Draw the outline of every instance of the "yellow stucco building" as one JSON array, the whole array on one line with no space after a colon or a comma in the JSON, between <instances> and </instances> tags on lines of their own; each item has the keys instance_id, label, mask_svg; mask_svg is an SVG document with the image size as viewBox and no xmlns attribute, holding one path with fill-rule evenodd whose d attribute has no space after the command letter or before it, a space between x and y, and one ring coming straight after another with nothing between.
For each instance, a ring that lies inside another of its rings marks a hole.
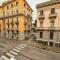
<instances>
[{"instance_id":1,"label":"yellow stucco building","mask_svg":"<svg viewBox=\"0 0 60 60\"><path fill-rule=\"evenodd\" d=\"M0 35L3 36L11 38L16 38L17 36L21 38L23 38L27 36L28 37L29 37L31 32L32 18L32 10L30 6L29 5L26 0L10 0L3 2L1 6L0 7Z\"/></svg>"}]
</instances>

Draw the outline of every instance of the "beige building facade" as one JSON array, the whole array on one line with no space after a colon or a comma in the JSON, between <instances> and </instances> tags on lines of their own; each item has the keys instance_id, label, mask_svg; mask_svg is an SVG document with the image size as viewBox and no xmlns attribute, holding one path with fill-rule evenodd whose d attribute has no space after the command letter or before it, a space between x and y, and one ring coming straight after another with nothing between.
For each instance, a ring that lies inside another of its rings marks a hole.
<instances>
[{"instance_id":1,"label":"beige building facade","mask_svg":"<svg viewBox=\"0 0 60 60\"><path fill-rule=\"evenodd\" d=\"M36 32L36 40L37 40L41 43L47 45L55 47L60 47L60 0L55 0L51 1L52 0L39 4L36 6L37 10L37 27L35 28Z\"/></svg>"}]
</instances>

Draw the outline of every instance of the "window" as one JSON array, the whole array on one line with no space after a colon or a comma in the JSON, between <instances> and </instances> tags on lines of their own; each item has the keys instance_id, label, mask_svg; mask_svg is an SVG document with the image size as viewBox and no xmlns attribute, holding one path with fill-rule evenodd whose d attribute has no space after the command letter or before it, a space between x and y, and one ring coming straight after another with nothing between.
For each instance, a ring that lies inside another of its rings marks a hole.
<instances>
[{"instance_id":1,"label":"window","mask_svg":"<svg viewBox=\"0 0 60 60\"><path fill-rule=\"evenodd\" d=\"M16 2L16 10L18 10L18 2Z\"/></svg>"},{"instance_id":2,"label":"window","mask_svg":"<svg viewBox=\"0 0 60 60\"><path fill-rule=\"evenodd\" d=\"M16 2L16 7L18 4L18 2Z\"/></svg>"},{"instance_id":3,"label":"window","mask_svg":"<svg viewBox=\"0 0 60 60\"><path fill-rule=\"evenodd\" d=\"M30 9L28 9L28 12L30 12Z\"/></svg>"},{"instance_id":4,"label":"window","mask_svg":"<svg viewBox=\"0 0 60 60\"><path fill-rule=\"evenodd\" d=\"M15 4L14 5L15 7Z\"/></svg>"},{"instance_id":5,"label":"window","mask_svg":"<svg viewBox=\"0 0 60 60\"><path fill-rule=\"evenodd\" d=\"M35 27L37 27L37 20L35 20L34 28Z\"/></svg>"},{"instance_id":6,"label":"window","mask_svg":"<svg viewBox=\"0 0 60 60\"><path fill-rule=\"evenodd\" d=\"M26 7L26 4L24 2L24 7Z\"/></svg>"},{"instance_id":7,"label":"window","mask_svg":"<svg viewBox=\"0 0 60 60\"><path fill-rule=\"evenodd\" d=\"M9 11L9 6L7 6L7 14L9 17L9 12L8 9Z\"/></svg>"},{"instance_id":8,"label":"window","mask_svg":"<svg viewBox=\"0 0 60 60\"><path fill-rule=\"evenodd\" d=\"M26 10L26 4L24 2L24 13Z\"/></svg>"},{"instance_id":9,"label":"window","mask_svg":"<svg viewBox=\"0 0 60 60\"><path fill-rule=\"evenodd\" d=\"M14 38L13 33L12 31L12 38Z\"/></svg>"},{"instance_id":10,"label":"window","mask_svg":"<svg viewBox=\"0 0 60 60\"><path fill-rule=\"evenodd\" d=\"M9 6L7 6L7 11L9 8Z\"/></svg>"},{"instance_id":11,"label":"window","mask_svg":"<svg viewBox=\"0 0 60 60\"><path fill-rule=\"evenodd\" d=\"M40 22L40 27L43 27L43 22Z\"/></svg>"},{"instance_id":12,"label":"window","mask_svg":"<svg viewBox=\"0 0 60 60\"><path fill-rule=\"evenodd\" d=\"M5 16L5 11L3 11L3 16Z\"/></svg>"},{"instance_id":13,"label":"window","mask_svg":"<svg viewBox=\"0 0 60 60\"><path fill-rule=\"evenodd\" d=\"M52 32L50 32L50 39L54 40L53 39L54 33Z\"/></svg>"},{"instance_id":14,"label":"window","mask_svg":"<svg viewBox=\"0 0 60 60\"><path fill-rule=\"evenodd\" d=\"M30 10L28 8L27 6L27 10Z\"/></svg>"},{"instance_id":15,"label":"window","mask_svg":"<svg viewBox=\"0 0 60 60\"><path fill-rule=\"evenodd\" d=\"M18 30L18 15L16 18L17 28Z\"/></svg>"},{"instance_id":16,"label":"window","mask_svg":"<svg viewBox=\"0 0 60 60\"><path fill-rule=\"evenodd\" d=\"M1 34L1 22L0 24L0 36Z\"/></svg>"},{"instance_id":17,"label":"window","mask_svg":"<svg viewBox=\"0 0 60 60\"><path fill-rule=\"evenodd\" d=\"M51 28L54 28L54 23L51 23Z\"/></svg>"},{"instance_id":18,"label":"window","mask_svg":"<svg viewBox=\"0 0 60 60\"><path fill-rule=\"evenodd\" d=\"M16 14L18 15L18 10L16 10Z\"/></svg>"},{"instance_id":19,"label":"window","mask_svg":"<svg viewBox=\"0 0 60 60\"><path fill-rule=\"evenodd\" d=\"M7 14L9 17L9 12L7 10Z\"/></svg>"},{"instance_id":20,"label":"window","mask_svg":"<svg viewBox=\"0 0 60 60\"><path fill-rule=\"evenodd\" d=\"M57 43L55 43L55 47L59 47L59 44Z\"/></svg>"},{"instance_id":21,"label":"window","mask_svg":"<svg viewBox=\"0 0 60 60\"><path fill-rule=\"evenodd\" d=\"M12 10L12 14L13 16L13 12Z\"/></svg>"},{"instance_id":22,"label":"window","mask_svg":"<svg viewBox=\"0 0 60 60\"><path fill-rule=\"evenodd\" d=\"M55 12L55 8L51 8L51 14L54 14Z\"/></svg>"},{"instance_id":23,"label":"window","mask_svg":"<svg viewBox=\"0 0 60 60\"><path fill-rule=\"evenodd\" d=\"M50 27L53 28L54 28L54 21L53 19L50 23Z\"/></svg>"},{"instance_id":24,"label":"window","mask_svg":"<svg viewBox=\"0 0 60 60\"><path fill-rule=\"evenodd\" d=\"M44 45L48 45L48 42L44 42Z\"/></svg>"},{"instance_id":25,"label":"window","mask_svg":"<svg viewBox=\"0 0 60 60\"><path fill-rule=\"evenodd\" d=\"M19 35L19 30L16 30L17 36Z\"/></svg>"},{"instance_id":26,"label":"window","mask_svg":"<svg viewBox=\"0 0 60 60\"><path fill-rule=\"evenodd\" d=\"M44 14L42 9L41 11L40 9L40 15L43 15Z\"/></svg>"},{"instance_id":27,"label":"window","mask_svg":"<svg viewBox=\"0 0 60 60\"><path fill-rule=\"evenodd\" d=\"M9 27L9 17L8 19L8 29Z\"/></svg>"},{"instance_id":28,"label":"window","mask_svg":"<svg viewBox=\"0 0 60 60\"><path fill-rule=\"evenodd\" d=\"M13 16L12 18L12 22L11 20L12 28L13 30L13 23L14 25L13 20Z\"/></svg>"},{"instance_id":29,"label":"window","mask_svg":"<svg viewBox=\"0 0 60 60\"><path fill-rule=\"evenodd\" d=\"M12 9L13 8L13 4L11 4Z\"/></svg>"},{"instance_id":30,"label":"window","mask_svg":"<svg viewBox=\"0 0 60 60\"><path fill-rule=\"evenodd\" d=\"M50 42L50 46L53 46L53 42Z\"/></svg>"},{"instance_id":31,"label":"window","mask_svg":"<svg viewBox=\"0 0 60 60\"><path fill-rule=\"evenodd\" d=\"M8 30L8 38L9 36L10 30Z\"/></svg>"},{"instance_id":32,"label":"window","mask_svg":"<svg viewBox=\"0 0 60 60\"><path fill-rule=\"evenodd\" d=\"M40 32L40 38L43 38L43 32Z\"/></svg>"}]
</instances>

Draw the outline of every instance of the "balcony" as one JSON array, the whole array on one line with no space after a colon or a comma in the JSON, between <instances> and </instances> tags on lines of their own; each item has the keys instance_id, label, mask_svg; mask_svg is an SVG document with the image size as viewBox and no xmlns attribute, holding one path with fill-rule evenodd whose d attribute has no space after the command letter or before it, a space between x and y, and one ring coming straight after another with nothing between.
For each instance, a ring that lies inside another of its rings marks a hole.
<instances>
[{"instance_id":1,"label":"balcony","mask_svg":"<svg viewBox=\"0 0 60 60\"><path fill-rule=\"evenodd\" d=\"M25 15L28 17L32 17L32 13L28 12L27 11Z\"/></svg>"},{"instance_id":2,"label":"balcony","mask_svg":"<svg viewBox=\"0 0 60 60\"><path fill-rule=\"evenodd\" d=\"M26 28L23 30L27 31L31 31L31 29L30 28Z\"/></svg>"},{"instance_id":3,"label":"balcony","mask_svg":"<svg viewBox=\"0 0 60 60\"><path fill-rule=\"evenodd\" d=\"M44 15L39 15L39 20L42 19L46 18L45 17Z\"/></svg>"},{"instance_id":4,"label":"balcony","mask_svg":"<svg viewBox=\"0 0 60 60\"><path fill-rule=\"evenodd\" d=\"M53 31L56 30L56 27L48 27L48 29Z\"/></svg>"},{"instance_id":5,"label":"balcony","mask_svg":"<svg viewBox=\"0 0 60 60\"><path fill-rule=\"evenodd\" d=\"M26 28L23 30L28 31L28 29Z\"/></svg>"},{"instance_id":6,"label":"balcony","mask_svg":"<svg viewBox=\"0 0 60 60\"><path fill-rule=\"evenodd\" d=\"M11 31L14 31L13 27L12 29L11 27Z\"/></svg>"},{"instance_id":7,"label":"balcony","mask_svg":"<svg viewBox=\"0 0 60 60\"><path fill-rule=\"evenodd\" d=\"M18 14L17 15L16 9L11 10L4 10L5 12L4 16L3 13L0 15L0 19L6 18L14 16L24 15L28 17L32 17L32 13L30 12L26 12L26 14L24 14L24 10L22 11L23 10L18 10ZM13 11L13 13L11 12Z\"/></svg>"},{"instance_id":8,"label":"balcony","mask_svg":"<svg viewBox=\"0 0 60 60\"><path fill-rule=\"evenodd\" d=\"M6 18L14 16L24 15L28 17L32 17L32 14L30 12L26 12L26 14L24 14L24 11L19 10L17 15L16 10L14 11L13 9L13 11L13 15L11 11L12 11L12 10L9 10L8 13L9 11L9 15L6 10L5 13L4 17L3 14L0 16L0 19Z\"/></svg>"},{"instance_id":9,"label":"balcony","mask_svg":"<svg viewBox=\"0 0 60 60\"><path fill-rule=\"evenodd\" d=\"M14 23L12 22L9 24L14 25Z\"/></svg>"},{"instance_id":10,"label":"balcony","mask_svg":"<svg viewBox=\"0 0 60 60\"><path fill-rule=\"evenodd\" d=\"M19 29L17 28L14 30L19 31Z\"/></svg>"},{"instance_id":11,"label":"balcony","mask_svg":"<svg viewBox=\"0 0 60 60\"><path fill-rule=\"evenodd\" d=\"M24 15L24 11L20 11L22 10L18 11L18 15L16 12L16 10L14 11L13 9L13 15L11 11L12 11L12 10L7 11L9 12L9 16L6 10L5 13L5 15L1 14L0 17L0 19L11 17L16 16L22 15L20 14Z\"/></svg>"},{"instance_id":12,"label":"balcony","mask_svg":"<svg viewBox=\"0 0 60 60\"><path fill-rule=\"evenodd\" d=\"M7 22L6 24L8 25L10 23Z\"/></svg>"},{"instance_id":13,"label":"balcony","mask_svg":"<svg viewBox=\"0 0 60 60\"><path fill-rule=\"evenodd\" d=\"M56 18L57 17L57 13L52 13L54 14L49 14L49 18Z\"/></svg>"},{"instance_id":14,"label":"balcony","mask_svg":"<svg viewBox=\"0 0 60 60\"><path fill-rule=\"evenodd\" d=\"M11 24L7 22L6 24L9 25Z\"/></svg>"},{"instance_id":15,"label":"balcony","mask_svg":"<svg viewBox=\"0 0 60 60\"><path fill-rule=\"evenodd\" d=\"M6 29L9 31L10 31L10 28Z\"/></svg>"},{"instance_id":16,"label":"balcony","mask_svg":"<svg viewBox=\"0 0 60 60\"><path fill-rule=\"evenodd\" d=\"M28 22L24 22L24 25L28 24L26 23Z\"/></svg>"},{"instance_id":17,"label":"balcony","mask_svg":"<svg viewBox=\"0 0 60 60\"><path fill-rule=\"evenodd\" d=\"M31 29L30 28L26 29L28 28L23 29L26 31L31 31Z\"/></svg>"},{"instance_id":18,"label":"balcony","mask_svg":"<svg viewBox=\"0 0 60 60\"><path fill-rule=\"evenodd\" d=\"M29 31L31 31L31 28L28 28Z\"/></svg>"},{"instance_id":19,"label":"balcony","mask_svg":"<svg viewBox=\"0 0 60 60\"><path fill-rule=\"evenodd\" d=\"M50 30L55 31L56 30L60 30L60 27L36 27L35 30Z\"/></svg>"},{"instance_id":20,"label":"balcony","mask_svg":"<svg viewBox=\"0 0 60 60\"><path fill-rule=\"evenodd\" d=\"M44 30L46 28L44 27L36 27L35 30Z\"/></svg>"}]
</instances>

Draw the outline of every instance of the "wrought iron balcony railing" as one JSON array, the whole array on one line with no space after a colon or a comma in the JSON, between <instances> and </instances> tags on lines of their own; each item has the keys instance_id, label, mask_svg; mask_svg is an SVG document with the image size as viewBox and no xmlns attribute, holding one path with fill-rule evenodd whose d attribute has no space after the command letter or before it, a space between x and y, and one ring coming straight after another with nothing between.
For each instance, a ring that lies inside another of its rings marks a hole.
<instances>
[{"instance_id":1,"label":"wrought iron balcony railing","mask_svg":"<svg viewBox=\"0 0 60 60\"><path fill-rule=\"evenodd\" d=\"M60 27L36 27L35 30L60 30Z\"/></svg>"},{"instance_id":2,"label":"wrought iron balcony railing","mask_svg":"<svg viewBox=\"0 0 60 60\"><path fill-rule=\"evenodd\" d=\"M14 23L12 22L9 24L14 25Z\"/></svg>"},{"instance_id":3,"label":"wrought iron balcony railing","mask_svg":"<svg viewBox=\"0 0 60 60\"><path fill-rule=\"evenodd\" d=\"M0 15L0 19L7 18L8 17L17 16L21 15L21 14L26 16L29 17L29 16L32 17L32 13L28 12L27 11L25 15L24 11L18 10L18 14L16 10L17 9L13 9L13 13L12 14L12 10L7 10L9 11L5 10L7 11L4 10L5 12L4 16L3 14ZM7 13L8 12L10 13Z\"/></svg>"},{"instance_id":4,"label":"wrought iron balcony railing","mask_svg":"<svg viewBox=\"0 0 60 60\"><path fill-rule=\"evenodd\" d=\"M28 24L26 23L28 22L24 22L24 25Z\"/></svg>"},{"instance_id":5,"label":"wrought iron balcony railing","mask_svg":"<svg viewBox=\"0 0 60 60\"><path fill-rule=\"evenodd\" d=\"M6 9L4 16L3 14L0 15L0 19L3 18L12 17L10 16L15 16L23 14L24 16L24 11L18 11L18 15L15 9L15 12L13 9L13 13L12 15L12 10L7 11L10 13L8 14Z\"/></svg>"},{"instance_id":6,"label":"wrought iron balcony railing","mask_svg":"<svg viewBox=\"0 0 60 60\"><path fill-rule=\"evenodd\" d=\"M6 24L9 25L11 24L7 22Z\"/></svg>"},{"instance_id":7,"label":"wrought iron balcony railing","mask_svg":"<svg viewBox=\"0 0 60 60\"><path fill-rule=\"evenodd\" d=\"M9 31L10 31L10 28L6 29Z\"/></svg>"},{"instance_id":8,"label":"wrought iron balcony railing","mask_svg":"<svg viewBox=\"0 0 60 60\"><path fill-rule=\"evenodd\" d=\"M13 27L12 29L11 27L11 31L14 31Z\"/></svg>"},{"instance_id":9,"label":"wrought iron balcony railing","mask_svg":"<svg viewBox=\"0 0 60 60\"><path fill-rule=\"evenodd\" d=\"M14 30L19 31L19 29L17 28Z\"/></svg>"}]
</instances>

